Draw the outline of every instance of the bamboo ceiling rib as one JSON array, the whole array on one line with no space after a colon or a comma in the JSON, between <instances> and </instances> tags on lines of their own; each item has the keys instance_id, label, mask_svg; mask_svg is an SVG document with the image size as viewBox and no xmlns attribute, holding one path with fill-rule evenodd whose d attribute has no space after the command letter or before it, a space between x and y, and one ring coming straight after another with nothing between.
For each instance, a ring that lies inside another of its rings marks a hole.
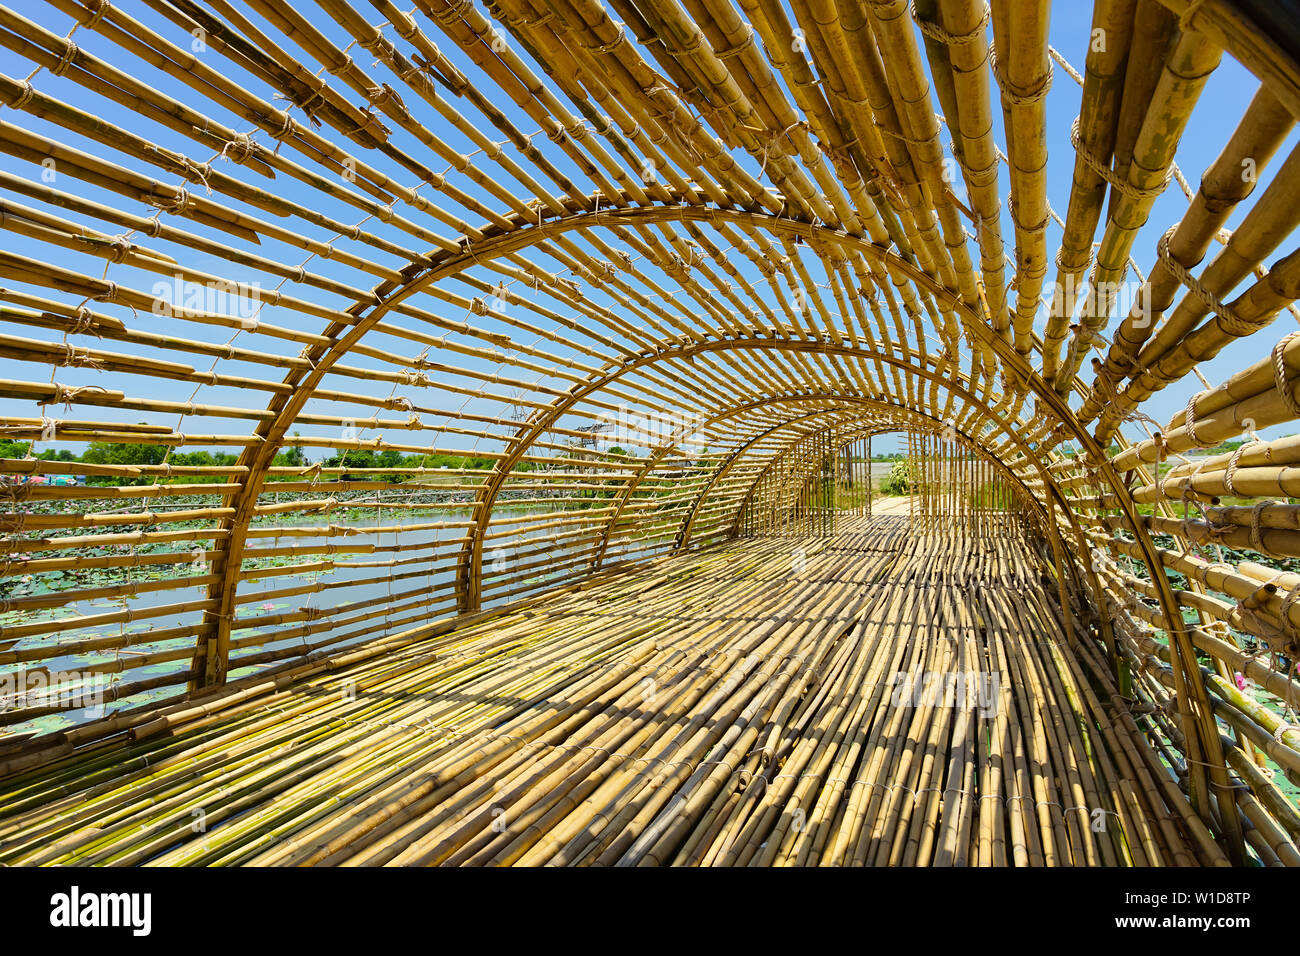
<instances>
[{"instance_id":1,"label":"bamboo ceiling rib","mask_svg":"<svg viewBox=\"0 0 1300 956\"><path fill-rule=\"evenodd\" d=\"M1300 780L1300 742L1286 726L1300 655L1300 581L1277 562L1300 555L1299 462L1291 436L1257 432L1300 420L1300 336L1273 327L1299 299L1300 65L1288 51L1296 30L1263 5L1213 0L1096 0L1090 21L1054 47L1050 0L444 0L283 3L278 0L44 0L37 11L0 6L0 324L0 858L25 862L765 864L1299 863L1297 811L1281 782ZM900 706L884 680L941 669L999 674L1015 687L990 725L944 706ZM215 843L175 841L166 829L208 783L228 787ZM905 436L892 505L872 493L870 441ZM1259 81L1234 116L1205 116L1231 59ZM1185 133L1222 132L1193 191ZM327 701L316 694L344 674L377 694ZM664 688L653 708L628 707L644 677ZM1250 362L1229 376L1214 361L1252 349ZM1092 829L1078 808L1099 809L1116 830ZM331 793L357 800L356 818L337 815Z\"/></svg>"},{"instance_id":2,"label":"bamboo ceiling rib","mask_svg":"<svg viewBox=\"0 0 1300 956\"><path fill-rule=\"evenodd\" d=\"M1195 199L1168 241L1168 259L1185 269L1199 261L1235 206L1253 190L1255 178L1242 176L1243 164L1251 164L1257 169L1265 166L1296 121L1263 86L1252 100L1242 121L1215 163L1206 171ZM1095 416L1107 386L1137 358L1137 350L1155 330L1149 316L1164 314L1178 289L1178 278L1162 253L1134 303L1134 308L1116 330L1106 362L1098 371L1098 381L1080 413L1086 420Z\"/></svg>"},{"instance_id":3,"label":"bamboo ceiling rib","mask_svg":"<svg viewBox=\"0 0 1300 956\"><path fill-rule=\"evenodd\" d=\"M1134 15L1138 0L1104 0L1094 5L1092 30L1100 31L1106 42L1088 44L1080 112L1072 131L1076 152L1069 203L1057 265L1056 293L1044 336L1042 373L1046 379L1056 380L1060 361L1059 346L1066 339L1069 320L1075 309L1078 293L1092 259L1092 242L1106 196L1110 158L1114 152L1122 97L1128 86L1124 72L1127 61L1137 65L1148 60L1128 56L1134 39Z\"/></svg>"}]
</instances>

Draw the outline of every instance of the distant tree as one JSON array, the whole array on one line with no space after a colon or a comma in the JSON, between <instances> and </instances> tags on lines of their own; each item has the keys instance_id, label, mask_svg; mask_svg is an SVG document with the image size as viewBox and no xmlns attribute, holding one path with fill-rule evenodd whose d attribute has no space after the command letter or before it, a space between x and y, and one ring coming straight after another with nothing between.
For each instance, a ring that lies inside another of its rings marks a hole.
<instances>
[{"instance_id":1,"label":"distant tree","mask_svg":"<svg viewBox=\"0 0 1300 956\"><path fill-rule=\"evenodd\" d=\"M145 444L92 442L80 458L82 462L92 464L125 465L157 465L163 461L167 452L167 447L163 445ZM88 479L88 484L111 485L130 485L149 484L155 480L153 476L142 476L134 478L125 478L115 475L93 476Z\"/></svg>"},{"instance_id":2,"label":"distant tree","mask_svg":"<svg viewBox=\"0 0 1300 956\"><path fill-rule=\"evenodd\" d=\"M301 446L293 445L278 453L273 460L273 464L278 467L287 467L304 468L309 464Z\"/></svg>"},{"instance_id":3,"label":"distant tree","mask_svg":"<svg viewBox=\"0 0 1300 956\"><path fill-rule=\"evenodd\" d=\"M375 454L372 450L350 449L336 449L337 454L331 458L325 459L322 463L324 467L345 469L339 478L343 480L350 480L354 478L362 479L367 476L352 474L345 470L350 468L365 469L375 468Z\"/></svg>"},{"instance_id":4,"label":"distant tree","mask_svg":"<svg viewBox=\"0 0 1300 956\"><path fill-rule=\"evenodd\" d=\"M391 448L378 454L375 458L375 466L381 468L389 468L400 469L408 466L408 458L401 453ZM399 473L392 473L380 477L394 483L401 481L403 476Z\"/></svg>"}]
</instances>

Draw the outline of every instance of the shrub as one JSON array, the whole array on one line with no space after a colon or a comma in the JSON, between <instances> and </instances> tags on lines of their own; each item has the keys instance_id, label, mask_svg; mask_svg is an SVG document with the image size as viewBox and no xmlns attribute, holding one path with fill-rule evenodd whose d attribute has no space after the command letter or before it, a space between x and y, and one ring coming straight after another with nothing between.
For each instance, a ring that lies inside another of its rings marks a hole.
<instances>
[{"instance_id":1,"label":"shrub","mask_svg":"<svg viewBox=\"0 0 1300 956\"><path fill-rule=\"evenodd\" d=\"M914 482L912 465L909 460L904 459L896 462L883 480L880 487L881 492L887 495L907 495L912 493L914 489Z\"/></svg>"}]
</instances>

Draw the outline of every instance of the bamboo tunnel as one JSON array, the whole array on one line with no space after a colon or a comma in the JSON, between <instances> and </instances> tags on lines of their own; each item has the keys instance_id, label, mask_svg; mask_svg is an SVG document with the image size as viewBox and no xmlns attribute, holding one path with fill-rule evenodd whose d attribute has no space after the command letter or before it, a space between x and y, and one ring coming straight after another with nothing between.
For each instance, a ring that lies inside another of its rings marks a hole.
<instances>
[{"instance_id":1,"label":"bamboo tunnel","mask_svg":"<svg viewBox=\"0 0 1300 956\"><path fill-rule=\"evenodd\" d=\"M0 755L0 863L11 865L1300 865L1300 435L1300 141L1300 27L1264 5L1213 0L790 0L369 0L40 1L0 7Z\"/></svg>"}]
</instances>

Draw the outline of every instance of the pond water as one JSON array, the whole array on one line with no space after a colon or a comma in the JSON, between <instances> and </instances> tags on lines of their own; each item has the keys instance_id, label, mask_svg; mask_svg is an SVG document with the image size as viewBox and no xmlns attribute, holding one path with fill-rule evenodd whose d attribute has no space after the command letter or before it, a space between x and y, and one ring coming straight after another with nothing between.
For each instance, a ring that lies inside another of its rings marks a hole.
<instances>
[{"instance_id":1,"label":"pond water","mask_svg":"<svg viewBox=\"0 0 1300 956\"><path fill-rule=\"evenodd\" d=\"M441 507L415 510L340 509L326 518L316 515L279 516L254 523L254 529L284 529L285 533L249 538L251 550L330 544L335 553L253 557L243 568L279 572L241 582L235 621L266 620L234 631L232 641L253 643L232 653L230 680L282 662L239 667L239 657L293 648L337 633L350 636L330 647L340 647L455 613L455 563L467 531L463 528L419 528L424 524L468 521L470 509ZM5 582L0 595L7 600L77 590L166 581L170 586L129 596L73 601L51 608L0 611L0 627L16 626L130 612L132 621L91 622L72 629L0 638L0 653L78 645L88 641L116 639L127 647L76 651L26 663L0 664L0 708L20 691L30 707L54 691L38 687L33 671L81 675L81 681L101 687L171 676L180 680L190 666L196 635L160 637L167 632L201 625L204 613L195 606L207 599L206 585L185 585L188 577L200 578L209 568L188 564L60 571L20 576ZM493 596L490 589L493 579L511 578L507 591L523 587L532 592L586 573L589 562L564 567L594 540L590 534L558 543L544 530L489 543L483 566L486 609L526 595ZM144 691L105 705L87 693L88 705L0 729L13 733L48 732L101 716L100 706L108 712L175 695L175 684ZM280 621L278 616L299 614L305 609L349 608L339 616L353 621L336 626L317 621L321 629L306 635L296 633L304 620ZM493 522L554 511L552 504L512 505L504 501L494 512ZM185 553L211 546L211 539L139 548L139 553ZM163 654L167 659L115 673L131 656ZM655 551L634 547L610 551L609 561L647 557ZM155 525L156 531L206 527L197 521ZM391 627L386 625L387 615L358 619L380 607L396 606ZM345 524L368 531L323 533L330 524ZM94 549L97 554L130 554L129 546ZM69 551L32 552L32 558L68 557ZM96 528L96 534L133 529ZM57 698L65 704L78 699L65 695ZM322 533L304 534L306 528L321 528ZM60 693L77 686L64 681ZM152 617L149 611L173 608ZM415 606L433 596L432 604Z\"/></svg>"}]
</instances>

